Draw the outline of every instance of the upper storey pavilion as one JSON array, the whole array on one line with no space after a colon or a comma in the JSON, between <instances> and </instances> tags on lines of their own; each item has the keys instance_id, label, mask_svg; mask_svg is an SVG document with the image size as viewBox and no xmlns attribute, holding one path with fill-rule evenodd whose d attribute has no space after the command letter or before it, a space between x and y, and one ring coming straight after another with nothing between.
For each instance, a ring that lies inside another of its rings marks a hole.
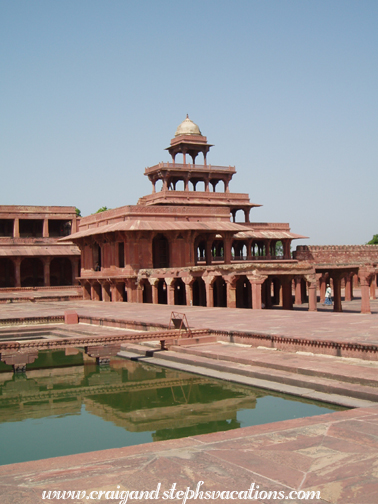
<instances>
[{"instance_id":1,"label":"upper storey pavilion","mask_svg":"<svg viewBox=\"0 0 378 504\"><path fill-rule=\"evenodd\" d=\"M79 279L83 286L85 299L116 301L238 307L258 309L280 303L286 308L292 307L291 284L295 277L298 293L309 285L310 310L316 308L315 284L315 271L312 265L295 260L291 257L290 246L293 239L306 237L292 233L287 223L251 223L249 216L251 208L261 206L250 202L248 194L230 192L230 181L236 172L233 166L211 166L206 160L211 146L195 123L187 117L179 126L167 150L171 156L171 162L161 163L144 170L152 185L152 193L139 199L137 205L118 208L82 218L77 232L69 237L81 249L81 273ZM236 222L236 214L240 209L244 214L244 222ZM199 154L203 159L203 165L195 164ZM178 155L182 155L182 163L176 162ZM219 185L223 192L216 192ZM162 186L157 190L158 182Z\"/></svg>"},{"instance_id":2,"label":"upper storey pavilion","mask_svg":"<svg viewBox=\"0 0 378 504\"><path fill-rule=\"evenodd\" d=\"M239 209L244 212L244 221L249 222L250 208L261 206L250 202L248 194L231 193L229 187L230 182L236 171L234 166L214 166L207 163L207 155L212 145L207 143L207 137L203 136L199 128L188 116L178 127L174 137L170 143L170 147L166 148L172 158L172 162L165 163L163 162L151 167L146 168L145 172L152 184L152 194L144 197L139 200L138 204L149 205L178 205L225 206L229 207L234 221L236 220L236 213ZM196 158L201 153L203 157L203 165L196 164ZM160 180L162 184L161 191L156 192L156 185ZM182 155L182 163L177 163L175 158L178 154ZM220 184L222 192L216 192ZM191 163L186 162L190 156ZM182 190L178 189L181 182Z\"/></svg>"}]
</instances>

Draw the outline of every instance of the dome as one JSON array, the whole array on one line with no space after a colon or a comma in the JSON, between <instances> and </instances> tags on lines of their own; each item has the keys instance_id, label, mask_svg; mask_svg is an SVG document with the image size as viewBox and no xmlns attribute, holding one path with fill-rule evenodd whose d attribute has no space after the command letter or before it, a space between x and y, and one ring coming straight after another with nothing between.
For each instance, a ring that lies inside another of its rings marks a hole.
<instances>
[{"instance_id":1,"label":"dome","mask_svg":"<svg viewBox=\"0 0 378 504\"><path fill-rule=\"evenodd\" d=\"M175 136L184 135L197 135L202 136L201 132L199 128L194 122L189 119L188 115L187 115L185 120L179 125L176 131Z\"/></svg>"}]
</instances>

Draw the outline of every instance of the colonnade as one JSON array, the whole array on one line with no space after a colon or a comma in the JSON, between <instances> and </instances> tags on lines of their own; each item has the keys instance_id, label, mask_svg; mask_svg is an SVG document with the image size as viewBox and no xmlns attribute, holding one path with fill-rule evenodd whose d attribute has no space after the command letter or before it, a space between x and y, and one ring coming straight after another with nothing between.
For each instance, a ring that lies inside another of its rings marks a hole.
<instances>
[{"instance_id":1,"label":"colonnade","mask_svg":"<svg viewBox=\"0 0 378 504\"><path fill-rule=\"evenodd\" d=\"M18 288L25 287L36 287L56 285L73 285L78 284L77 278L79 275L80 257L51 256L37 257L19 257L0 258L0 283L2 287L14 287Z\"/></svg>"},{"instance_id":2,"label":"colonnade","mask_svg":"<svg viewBox=\"0 0 378 504\"><path fill-rule=\"evenodd\" d=\"M85 299L89 300L111 302L128 302L178 305L239 308L249 308L256 309L271 308L275 305L280 305L285 309L293 309L293 275L272 276L246 273L222 275L218 274L206 274L202 276L191 275L180 277L133 277L122 279L101 278L81 279ZM308 289L308 296L309 310L314 312L317 308L316 285L316 275L302 275L295 278L299 286L303 283ZM295 289L295 300L298 301L297 289Z\"/></svg>"}]
</instances>

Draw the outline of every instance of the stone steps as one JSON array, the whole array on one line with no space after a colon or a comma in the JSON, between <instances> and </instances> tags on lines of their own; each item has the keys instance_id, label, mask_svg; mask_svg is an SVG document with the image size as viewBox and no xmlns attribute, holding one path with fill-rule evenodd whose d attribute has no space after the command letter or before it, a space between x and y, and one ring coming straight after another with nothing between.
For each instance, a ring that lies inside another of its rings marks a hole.
<instances>
[{"instance_id":1,"label":"stone steps","mask_svg":"<svg viewBox=\"0 0 378 504\"><path fill-rule=\"evenodd\" d=\"M137 345L123 345L124 357L129 358L142 359L146 362L196 373L237 382L290 394L351 407L365 406L378 402L378 388L367 384L352 383L350 377L348 381L344 381L341 375L340 379L320 376L314 374L308 375L285 369L276 369L245 361L249 358L244 356L244 362L205 355L198 355L203 352L208 354L208 350L198 348L175 349L175 351L157 351L153 349L147 349ZM248 349L242 349L246 354ZM280 357L285 358L280 351ZM301 356L302 360L307 356Z\"/></svg>"}]
</instances>

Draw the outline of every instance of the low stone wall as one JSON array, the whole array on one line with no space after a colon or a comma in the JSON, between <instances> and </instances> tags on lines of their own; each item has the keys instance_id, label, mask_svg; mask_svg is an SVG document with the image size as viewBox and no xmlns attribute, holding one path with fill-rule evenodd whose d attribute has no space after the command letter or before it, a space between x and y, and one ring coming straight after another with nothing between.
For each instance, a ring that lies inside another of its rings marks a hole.
<instances>
[{"instance_id":1,"label":"low stone wall","mask_svg":"<svg viewBox=\"0 0 378 504\"><path fill-rule=\"evenodd\" d=\"M328 264L332 263L339 264L344 264L348 263L357 264L378 263L378 245L345 245L335 246L331 245L323 246L304 246L302 245L297 247L293 255L294 259L301 261L305 261L320 264Z\"/></svg>"}]
</instances>

